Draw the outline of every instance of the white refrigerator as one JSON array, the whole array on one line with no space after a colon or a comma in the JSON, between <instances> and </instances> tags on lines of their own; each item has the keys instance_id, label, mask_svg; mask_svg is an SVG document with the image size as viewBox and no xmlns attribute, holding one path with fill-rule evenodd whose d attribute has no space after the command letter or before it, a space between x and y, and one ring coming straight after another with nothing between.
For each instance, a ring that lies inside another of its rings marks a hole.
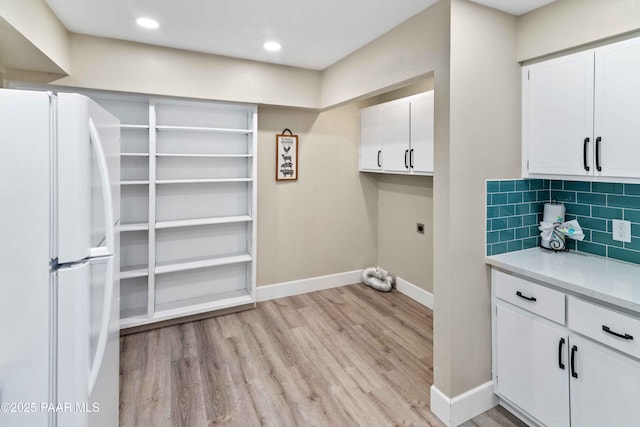
<instances>
[{"instance_id":1,"label":"white refrigerator","mask_svg":"<svg viewBox=\"0 0 640 427\"><path fill-rule=\"evenodd\" d=\"M117 119L84 95L11 90L0 90L0 427L113 427L118 425L119 371L119 269L120 169L120 127Z\"/></svg>"}]
</instances>

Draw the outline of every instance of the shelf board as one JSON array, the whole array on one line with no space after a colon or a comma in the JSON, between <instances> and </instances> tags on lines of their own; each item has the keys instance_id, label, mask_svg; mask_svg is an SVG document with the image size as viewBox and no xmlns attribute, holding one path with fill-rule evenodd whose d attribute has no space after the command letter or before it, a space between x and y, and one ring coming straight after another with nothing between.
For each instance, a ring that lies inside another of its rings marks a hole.
<instances>
[{"instance_id":1,"label":"shelf board","mask_svg":"<svg viewBox=\"0 0 640 427\"><path fill-rule=\"evenodd\" d=\"M159 157L175 157L198 158L250 158L254 156L251 154L206 154L170 153L157 153L156 156Z\"/></svg>"},{"instance_id":2,"label":"shelf board","mask_svg":"<svg viewBox=\"0 0 640 427\"><path fill-rule=\"evenodd\" d=\"M219 294L215 294L156 305L155 312L152 317L148 317L147 314L138 314L142 310L135 311L131 310L121 313L120 328L124 329L151 324L167 320L188 316L250 304L255 304L255 301L247 290L240 290Z\"/></svg>"},{"instance_id":3,"label":"shelf board","mask_svg":"<svg viewBox=\"0 0 640 427\"><path fill-rule=\"evenodd\" d=\"M226 217L214 217L184 220L162 221L156 222L156 229L164 229L184 227L204 225L209 225L233 223L248 222L252 222L252 217L248 216L228 216Z\"/></svg>"},{"instance_id":4,"label":"shelf board","mask_svg":"<svg viewBox=\"0 0 640 427\"><path fill-rule=\"evenodd\" d=\"M161 180L156 180L156 184L180 184L203 183L222 183L245 182L250 182L254 180L251 178L217 178L213 179L183 179Z\"/></svg>"},{"instance_id":5,"label":"shelf board","mask_svg":"<svg viewBox=\"0 0 640 427\"><path fill-rule=\"evenodd\" d=\"M146 265L144 266L137 265L137 266L126 267L121 269L120 274L120 279L128 279L148 276L149 270Z\"/></svg>"},{"instance_id":6,"label":"shelf board","mask_svg":"<svg viewBox=\"0 0 640 427\"><path fill-rule=\"evenodd\" d=\"M120 230L121 232L140 231L144 231L149 229L149 227L147 223L132 223L130 224L121 224Z\"/></svg>"},{"instance_id":7,"label":"shelf board","mask_svg":"<svg viewBox=\"0 0 640 427\"><path fill-rule=\"evenodd\" d=\"M122 129L149 129L149 125L135 124L121 124L120 127Z\"/></svg>"},{"instance_id":8,"label":"shelf board","mask_svg":"<svg viewBox=\"0 0 640 427\"><path fill-rule=\"evenodd\" d=\"M218 128L210 127L202 127L180 126L176 126L158 125L155 130L162 131L192 132L199 132L222 133L244 134L248 135L253 133L253 131L249 129Z\"/></svg>"},{"instance_id":9,"label":"shelf board","mask_svg":"<svg viewBox=\"0 0 640 427\"><path fill-rule=\"evenodd\" d=\"M123 185L148 185L150 181L146 180L133 180L131 181L121 181L120 184Z\"/></svg>"},{"instance_id":10,"label":"shelf board","mask_svg":"<svg viewBox=\"0 0 640 427\"><path fill-rule=\"evenodd\" d=\"M155 274L160 274L183 271L219 266L250 262L253 258L248 254L243 254L234 256L211 258L206 258L188 261L187 260L179 262L157 264L155 268Z\"/></svg>"},{"instance_id":11,"label":"shelf board","mask_svg":"<svg viewBox=\"0 0 640 427\"><path fill-rule=\"evenodd\" d=\"M123 157L149 157L149 154L147 153L121 153L120 156Z\"/></svg>"}]
</instances>

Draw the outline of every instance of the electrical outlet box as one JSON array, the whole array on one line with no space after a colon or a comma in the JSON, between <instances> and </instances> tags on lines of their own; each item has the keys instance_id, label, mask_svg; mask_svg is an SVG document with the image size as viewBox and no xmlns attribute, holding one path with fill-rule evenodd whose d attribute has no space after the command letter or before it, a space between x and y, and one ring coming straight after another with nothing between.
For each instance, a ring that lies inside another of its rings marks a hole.
<instances>
[{"instance_id":1,"label":"electrical outlet box","mask_svg":"<svg viewBox=\"0 0 640 427\"><path fill-rule=\"evenodd\" d=\"M631 225L630 221L620 220L613 220L613 228L612 232L613 236L613 240L625 242L630 243L631 241Z\"/></svg>"}]
</instances>

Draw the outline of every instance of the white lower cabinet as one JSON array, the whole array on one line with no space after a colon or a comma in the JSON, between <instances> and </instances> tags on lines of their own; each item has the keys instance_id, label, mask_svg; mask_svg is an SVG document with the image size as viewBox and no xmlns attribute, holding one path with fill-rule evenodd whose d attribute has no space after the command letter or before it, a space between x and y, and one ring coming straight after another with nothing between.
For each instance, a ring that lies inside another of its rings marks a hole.
<instances>
[{"instance_id":1,"label":"white lower cabinet","mask_svg":"<svg viewBox=\"0 0 640 427\"><path fill-rule=\"evenodd\" d=\"M605 426L628 427L640 425L640 361L634 357L637 339L636 328L640 323L639 319L582 299L560 293L568 302L565 316L558 317L557 296L549 297L548 292L559 293L543 285L494 269L492 273L493 339L493 373L495 392L505 402L541 426L601 427Z\"/></svg>"}]
</instances>

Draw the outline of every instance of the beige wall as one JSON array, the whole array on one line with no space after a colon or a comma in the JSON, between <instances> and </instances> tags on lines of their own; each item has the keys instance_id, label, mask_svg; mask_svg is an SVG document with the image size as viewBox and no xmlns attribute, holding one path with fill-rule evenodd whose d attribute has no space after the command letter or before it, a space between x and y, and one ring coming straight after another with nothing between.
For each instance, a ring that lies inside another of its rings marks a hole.
<instances>
[{"instance_id":1,"label":"beige wall","mask_svg":"<svg viewBox=\"0 0 640 427\"><path fill-rule=\"evenodd\" d=\"M377 265L433 294L433 178L420 176L386 175L379 174L378 179L378 260ZM425 225L425 234L418 234L415 227L418 222Z\"/></svg>"},{"instance_id":2,"label":"beige wall","mask_svg":"<svg viewBox=\"0 0 640 427\"><path fill-rule=\"evenodd\" d=\"M50 83L57 85L173 96L278 105L306 108L319 108L320 72L231 58L110 39L73 34L71 38L71 57L73 68L72 75Z\"/></svg>"},{"instance_id":3,"label":"beige wall","mask_svg":"<svg viewBox=\"0 0 640 427\"><path fill-rule=\"evenodd\" d=\"M358 105L351 104L321 113L274 107L259 107L258 162L258 285L263 285L355 270L375 264L377 255L377 213L378 199L376 179L369 174L358 173ZM275 135L281 133L285 127L299 135L299 179L294 182L275 182Z\"/></svg>"},{"instance_id":4,"label":"beige wall","mask_svg":"<svg viewBox=\"0 0 640 427\"><path fill-rule=\"evenodd\" d=\"M328 107L372 94L384 92L410 81L448 66L448 49L449 15L448 0L442 0L415 16L323 71L321 93L321 106Z\"/></svg>"},{"instance_id":5,"label":"beige wall","mask_svg":"<svg viewBox=\"0 0 640 427\"><path fill-rule=\"evenodd\" d=\"M516 60L516 17L463 0L451 0L450 140L436 146L436 176L434 184L434 271L435 308L434 313L434 384L448 396L453 397L491 380L491 349L490 292L488 269L484 263L485 221L485 179L519 176L520 138L520 67Z\"/></svg>"},{"instance_id":6,"label":"beige wall","mask_svg":"<svg viewBox=\"0 0 640 427\"><path fill-rule=\"evenodd\" d=\"M44 0L0 0L0 43L3 48L2 56L6 60L0 66L18 68L27 68L32 70L59 73L70 73L71 65L68 34L66 29L46 4ZM7 44L7 37L11 37L12 44Z\"/></svg>"},{"instance_id":7,"label":"beige wall","mask_svg":"<svg viewBox=\"0 0 640 427\"><path fill-rule=\"evenodd\" d=\"M518 17L518 60L523 61L569 49L626 33L640 30L640 1L634 0L560 0Z\"/></svg>"}]
</instances>

